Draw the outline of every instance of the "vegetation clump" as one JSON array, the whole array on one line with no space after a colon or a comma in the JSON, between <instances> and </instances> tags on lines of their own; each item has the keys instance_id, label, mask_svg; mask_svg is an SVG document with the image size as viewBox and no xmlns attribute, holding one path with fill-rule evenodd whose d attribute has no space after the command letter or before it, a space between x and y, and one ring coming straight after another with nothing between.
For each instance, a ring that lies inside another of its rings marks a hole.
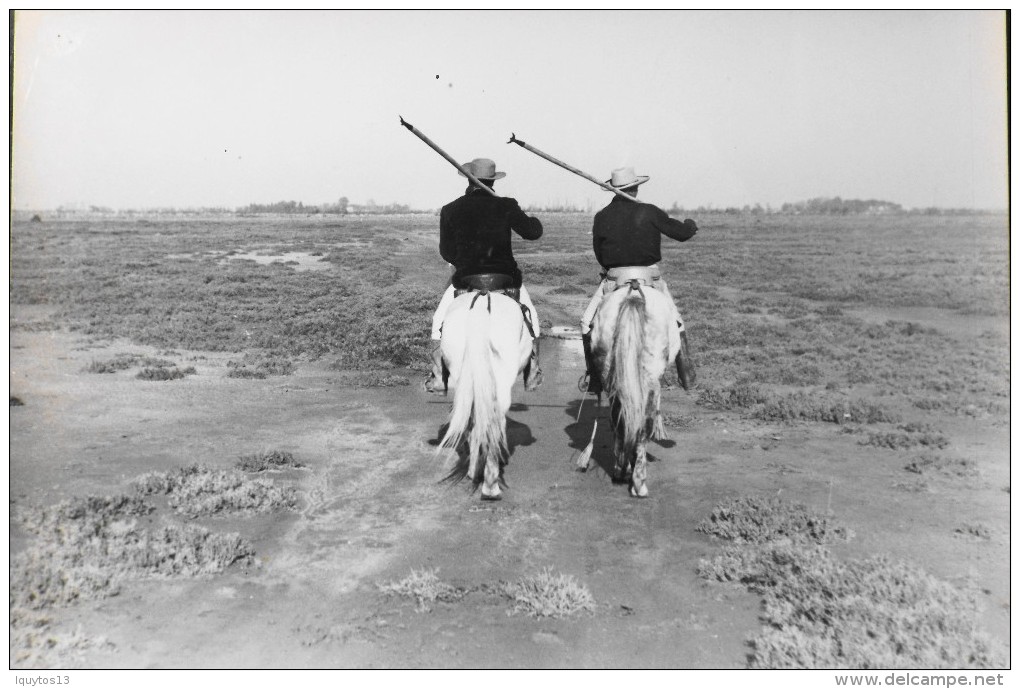
<instances>
[{"instance_id":1,"label":"vegetation clump","mask_svg":"<svg viewBox=\"0 0 1020 689\"><path fill-rule=\"evenodd\" d=\"M764 596L764 629L751 643L754 651L748 665L753 668L843 668L866 669L903 668L987 668L1001 665L1001 651L975 626L976 602L973 597L913 566L881 557L840 562L822 547L791 544L772 544L754 549L730 548L712 563L702 563L700 575L724 581L738 581Z\"/></svg>"},{"instance_id":2,"label":"vegetation clump","mask_svg":"<svg viewBox=\"0 0 1020 689\"><path fill-rule=\"evenodd\" d=\"M260 472L290 468L303 468L304 464L294 459L293 453L287 451L271 450L243 456L238 460L236 467L242 471L251 472Z\"/></svg>"},{"instance_id":3,"label":"vegetation clump","mask_svg":"<svg viewBox=\"0 0 1020 689\"><path fill-rule=\"evenodd\" d=\"M706 387L701 390L697 401L699 405L725 410L750 408L756 405L766 403L770 398L768 394L757 385L749 384L738 384L726 388Z\"/></svg>"},{"instance_id":4,"label":"vegetation clump","mask_svg":"<svg viewBox=\"0 0 1020 689\"><path fill-rule=\"evenodd\" d=\"M668 411L661 414L663 423L668 426L684 430L688 430L694 426L696 420L694 416L677 412L670 412Z\"/></svg>"},{"instance_id":5,"label":"vegetation clump","mask_svg":"<svg viewBox=\"0 0 1020 689\"><path fill-rule=\"evenodd\" d=\"M298 501L294 487L277 487L267 480L250 478L241 472L230 470L214 470L197 464L179 469L176 473L152 472L143 475L134 481L135 488L142 495L167 495L170 507L182 515L193 518L201 516L221 514L253 514L284 509L293 509Z\"/></svg>"},{"instance_id":6,"label":"vegetation clump","mask_svg":"<svg viewBox=\"0 0 1020 689\"><path fill-rule=\"evenodd\" d=\"M137 361L137 357L133 355L120 355L112 359L103 361L92 360L86 370L87 372L100 374L113 373L133 367Z\"/></svg>"},{"instance_id":7,"label":"vegetation clump","mask_svg":"<svg viewBox=\"0 0 1020 689\"><path fill-rule=\"evenodd\" d=\"M139 366L156 369L162 369L174 366L174 362L169 360L144 356L137 354L118 354L114 358L103 361L92 360L86 370L90 373L106 374L113 373Z\"/></svg>"},{"instance_id":8,"label":"vegetation clump","mask_svg":"<svg viewBox=\"0 0 1020 689\"><path fill-rule=\"evenodd\" d=\"M562 618L581 612L594 612L596 602L587 587L576 582L572 576L553 573L551 568L547 567L536 575L525 577L516 582L502 582L500 586L501 593L515 604L510 613L525 613L531 616Z\"/></svg>"},{"instance_id":9,"label":"vegetation clump","mask_svg":"<svg viewBox=\"0 0 1020 689\"><path fill-rule=\"evenodd\" d=\"M866 439L861 440L859 444L895 450L909 449L919 446L941 449L949 446L949 439L939 433L914 433L906 431L891 431L885 432L869 433Z\"/></svg>"},{"instance_id":10,"label":"vegetation clump","mask_svg":"<svg viewBox=\"0 0 1020 689\"><path fill-rule=\"evenodd\" d=\"M85 633L80 625L66 634L51 627L52 619L46 615L20 608L11 609L10 628L10 668L15 669L37 668L44 669L77 667L86 651L93 649L111 649L115 646L103 636L91 636Z\"/></svg>"},{"instance_id":11,"label":"vegetation clump","mask_svg":"<svg viewBox=\"0 0 1020 689\"><path fill-rule=\"evenodd\" d=\"M933 453L926 453L911 461L904 467L906 471L922 475L931 474L939 474L951 477L974 477L979 476L981 472L976 462L964 458L948 457Z\"/></svg>"},{"instance_id":12,"label":"vegetation clump","mask_svg":"<svg viewBox=\"0 0 1020 689\"><path fill-rule=\"evenodd\" d=\"M802 391L780 394L769 391L754 383L740 382L726 388L706 387L700 393L696 404L722 410L748 410L750 418L771 422L787 423L801 421L843 424L851 423L872 424L898 421L897 415L882 406L866 400L859 400L813 394Z\"/></svg>"},{"instance_id":13,"label":"vegetation clump","mask_svg":"<svg viewBox=\"0 0 1020 689\"><path fill-rule=\"evenodd\" d=\"M802 508L781 508L777 502L752 498L733 501L717 508L698 529L744 545L731 545L715 558L700 560L697 570L700 577L713 581L741 583L764 598L763 630L749 642L753 650L748 662L751 668L985 668L1001 666L1006 661L1002 650L975 626L977 603L973 596L933 577L917 567L883 557L844 561L836 559L824 545L830 535L841 535L839 530L808 516Z\"/></svg>"},{"instance_id":14,"label":"vegetation clump","mask_svg":"<svg viewBox=\"0 0 1020 689\"><path fill-rule=\"evenodd\" d=\"M824 422L840 424L852 423L865 424L872 424L895 421L898 416L879 405L868 401L840 399L836 400L816 399L806 393L799 392L769 399L763 406L755 411L752 416L765 421L786 422L801 421Z\"/></svg>"},{"instance_id":15,"label":"vegetation clump","mask_svg":"<svg viewBox=\"0 0 1020 689\"><path fill-rule=\"evenodd\" d=\"M992 536L991 530L986 524L978 522L971 522L961 525L955 529L955 533L967 536L971 536L984 540L990 540Z\"/></svg>"},{"instance_id":16,"label":"vegetation clump","mask_svg":"<svg viewBox=\"0 0 1020 689\"><path fill-rule=\"evenodd\" d=\"M284 356L276 356L262 352L257 354L246 353L241 362L227 361L228 370L227 377L234 378L241 378L264 379L270 376L283 376L292 374L296 368L295 364L288 358Z\"/></svg>"},{"instance_id":17,"label":"vegetation clump","mask_svg":"<svg viewBox=\"0 0 1020 689\"><path fill-rule=\"evenodd\" d=\"M12 667L37 667L72 666L85 650L110 646L104 637L86 636L79 627L68 634L54 626L47 610L86 600L115 596L125 584L133 580L191 577L215 574L234 564L252 564L255 552L237 533L215 533L199 526L170 523L153 523L155 508L137 495L120 495L78 497L45 507L18 507L11 515L32 538L25 549L12 556L10 566L10 655Z\"/></svg>"},{"instance_id":18,"label":"vegetation clump","mask_svg":"<svg viewBox=\"0 0 1020 689\"><path fill-rule=\"evenodd\" d=\"M152 368L144 368L138 373L136 377L142 380L157 381L164 381L181 379L187 376L196 374L196 370L193 366L182 369L175 366L171 367L164 367L161 366Z\"/></svg>"},{"instance_id":19,"label":"vegetation clump","mask_svg":"<svg viewBox=\"0 0 1020 689\"><path fill-rule=\"evenodd\" d=\"M457 601L465 595L466 591L441 581L438 577L438 569L430 569L418 571L412 569L410 575L399 581L392 581L376 585L381 592L390 595L394 595L414 599L416 603L417 612L430 612L436 601L451 602Z\"/></svg>"},{"instance_id":20,"label":"vegetation clump","mask_svg":"<svg viewBox=\"0 0 1020 689\"><path fill-rule=\"evenodd\" d=\"M71 603L78 600L103 597L115 594L125 580L134 578L190 576L217 572L238 561L248 562L255 552L236 534L217 534L197 526L168 524L149 529L139 525L139 519L151 513L154 508L135 496L118 495L77 498L48 507L26 509L18 513L19 522L37 538L27 549L12 558L11 575L11 606L37 610Z\"/></svg>"},{"instance_id":21,"label":"vegetation clump","mask_svg":"<svg viewBox=\"0 0 1020 689\"><path fill-rule=\"evenodd\" d=\"M708 518L698 525L697 531L738 543L763 543L786 539L802 542L824 543L837 538L844 540L851 536L852 532L844 526L838 524L831 518L811 512L805 505L788 503L774 497L739 497L716 507Z\"/></svg>"},{"instance_id":22,"label":"vegetation clump","mask_svg":"<svg viewBox=\"0 0 1020 689\"><path fill-rule=\"evenodd\" d=\"M340 379L340 383L345 386L360 388L399 387L409 386L411 382L407 376L398 374L388 373L377 371L359 371L343 375Z\"/></svg>"}]
</instances>

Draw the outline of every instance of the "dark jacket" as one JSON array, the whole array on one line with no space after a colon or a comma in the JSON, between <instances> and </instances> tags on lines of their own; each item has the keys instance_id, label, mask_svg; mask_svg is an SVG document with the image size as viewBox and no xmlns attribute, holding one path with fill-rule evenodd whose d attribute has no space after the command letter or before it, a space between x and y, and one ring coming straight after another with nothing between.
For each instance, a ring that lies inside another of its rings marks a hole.
<instances>
[{"instance_id":1,"label":"dark jacket","mask_svg":"<svg viewBox=\"0 0 1020 689\"><path fill-rule=\"evenodd\" d=\"M681 221L669 217L664 211L651 204L637 203L615 196L609 204L595 215L592 232L594 253L600 265L607 269L624 266L648 266L660 262L660 240L663 235L682 242L694 236L698 228L692 219Z\"/></svg>"},{"instance_id":2,"label":"dark jacket","mask_svg":"<svg viewBox=\"0 0 1020 689\"><path fill-rule=\"evenodd\" d=\"M484 273L500 273L513 276L516 288L521 286L521 274L512 253L511 230L527 240L539 239L543 232L541 221L524 213L515 199L494 197L484 190L474 188L461 197L443 207L440 214L440 255L456 268L452 281L455 287L461 287L460 279L468 275Z\"/></svg>"}]
</instances>

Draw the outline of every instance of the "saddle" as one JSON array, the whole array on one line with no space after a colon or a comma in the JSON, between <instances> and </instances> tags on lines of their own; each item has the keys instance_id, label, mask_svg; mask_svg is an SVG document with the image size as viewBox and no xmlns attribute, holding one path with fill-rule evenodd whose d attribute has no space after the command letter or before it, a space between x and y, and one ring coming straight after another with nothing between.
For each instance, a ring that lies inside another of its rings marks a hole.
<instances>
[{"instance_id":1,"label":"saddle","mask_svg":"<svg viewBox=\"0 0 1020 689\"><path fill-rule=\"evenodd\" d=\"M486 292L498 292L510 297L519 302L520 296L520 290L514 284L514 278L510 275L495 273L485 273L463 276L455 286L455 297L471 291Z\"/></svg>"},{"instance_id":2,"label":"saddle","mask_svg":"<svg viewBox=\"0 0 1020 689\"><path fill-rule=\"evenodd\" d=\"M615 289L632 286L634 281L642 285L649 286L653 286L655 280L659 278L659 273L657 267L633 266L625 266L609 269L606 273L606 279L615 282Z\"/></svg>"},{"instance_id":3,"label":"saddle","mask_svg":"<svg viewBox=\"0 0 1020 689\"><path fill-rule=\"evenodd\" d=\"M520 302L520 288L515 286L515 281L512 275L494 273L486 273L464 276L454 286L455 298L469 292L478 292L481 296L492 292L501 293L513 299L520 306L524 320L532 339L536 339L530 309L524 304Z\"/></svg>"}]
</instances>

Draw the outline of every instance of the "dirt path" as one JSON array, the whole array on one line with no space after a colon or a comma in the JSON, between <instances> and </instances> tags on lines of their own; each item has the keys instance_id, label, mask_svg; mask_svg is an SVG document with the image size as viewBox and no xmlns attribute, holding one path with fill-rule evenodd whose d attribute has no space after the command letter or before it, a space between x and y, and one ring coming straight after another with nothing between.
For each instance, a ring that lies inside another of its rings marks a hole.
<instances>
[{"instance_id":1,"label":"dirt path","mask_svg":"<svg viewBox=\"0 0 1020 689\"><path fill-rule=\"evenodd\" d=\"M66 662L84 667L642 667L744 667L747 639L758 630L759 599L741 588L707 584L695 575L696 564L722 547L694 529L721 500L766 491L835 513L858 534L844 550L850 556L883 552L914 560L939 576L985 590L985 626L995 637L1008 638L1008 530L974 541L953 537L953 528L969 518L1008 524L1008 459L1005 430L992 429L969 441L988 468L982 483L965 486L938 484L924 496L897 488L905 473L895 452L872 451L866 462L854 439L822 425L776 429L705 411L680 389L665 392L664 409L683 419L682 427L669 429L672 440L652 447L649 500L635 500L597 469L581 475L571 461L587 440L596 409L588 402L575 423L580 396L575 385L584 365L576 340L543 340L545 383L535 394L517 388L509 422L513 454L505 475L510 487L501 503L483 503L464 486L439 485L445 466L433 448L449 404L412 387L376 389L341 387L338 374L316 365L304 365L292 376L255 380L225 378L227 355L177 354L198 373L178 382L144 382L127 372L103 375L83 372L90 361L128 352L156 355L156 351L123 342L86 349L71 335L13 331L11 392L25 404L11 409L11 503L49 504L71 496L125 492L132 477L195 463L229 469L240 455L268 449L288 450L309 467L275 476L298 487L303 497L299 512L246 519L200 519L208 529L239 532L256 546L258 565L207 578L131 583L119 596L54 610L54 628L106 639ZM559 620L512 615L494 586L547 568L573 576L590 589L597 603L594 614ZM443 580L470 590L463 599L419 613L412 602L383 596L375 585L432 567ZM596 460L608 462L609 435L600 431ZM932 490L948 509L931 510ZM14 550L25 546L24 534L14 531Z\"/></svg>"}]
</instances>

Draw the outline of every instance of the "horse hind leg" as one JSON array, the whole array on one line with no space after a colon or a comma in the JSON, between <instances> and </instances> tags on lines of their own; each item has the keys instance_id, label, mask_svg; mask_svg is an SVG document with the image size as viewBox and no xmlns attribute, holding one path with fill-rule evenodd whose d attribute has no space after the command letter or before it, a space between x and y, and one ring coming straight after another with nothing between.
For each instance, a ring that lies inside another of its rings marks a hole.
<instances>
[{"instance_id":1,"label":"horse hind leg","mask_svg":"<svg viewBox=\"0 0 1020 689\"><path fill-rule=\"evenodd\" d=\"M625 432L622 423L620 402L615 398L610 398L610 417L613 428L614 442L614 455L615 461L613 478L614 482L629 482L631 474L631 455L628 453L624 439Z\"/></svg>"},{"instance_id":2,"label":"horse hind leg","mask_svg":"<svg viewBox=\"0 0 1020 689\"><path fill-rule=\"evenodd\" d=\"M513 377L507 376L503 383L498 385L496 401L498 417L500 427L496 436L503 439L498 442L490 443L486 450L484 474L482 486L482 500L500 500L503 468L509 462L509 451L506 445L506 415L511 405L511 389L517 375L515 371Z\"/></svg>"},{"instance_id":3,"label":"horse hind leg","mask_svg":"<svg viewBox=\"0 0 1020 689\"><path fill-rule=\"evenodd\" d=\"M481 485L482 500L496 501L502 498L501 487L503 467L508 463L508 452L500 443L495 446L490 446L485 449L484 468Z\"/></svg>"},{"instance_id":4,"label":"horse hind leg","mask_svg":"<svg viewBox=\"0 0 1020 689\"><path fill-rule=\"evenodd\" d=\"M650 433L653 440L668 440L668 435L666 432L661 411L661 390L657 389L653 392L652 401L652 406L654 410L654 417Z\"/></svg>"},{"instance_id":5,"label":"horse hind leg","mask_svg":"<svg viewBox=\"0 0 1020 689\"><path fill-rule=\"evenodd\" d=\"M490 452L486 460L484 472L484 477L481 489L483 500L497 501L501 499L500 477L502 463L500 453L496 452Z\"/></svg>"},{"instance_id":6,"label":"horse hind leg","mask_svg":"<svg viewBox=\"0 0 1020 689\"><path fill-rule=\"evenodd\" d=\"M638 444L636 449L633 469L631 477L630 494L634 497L643 498L648 496L647 479L647 463L646 442L643 438Z\"/></svg>"}]
</instances>

